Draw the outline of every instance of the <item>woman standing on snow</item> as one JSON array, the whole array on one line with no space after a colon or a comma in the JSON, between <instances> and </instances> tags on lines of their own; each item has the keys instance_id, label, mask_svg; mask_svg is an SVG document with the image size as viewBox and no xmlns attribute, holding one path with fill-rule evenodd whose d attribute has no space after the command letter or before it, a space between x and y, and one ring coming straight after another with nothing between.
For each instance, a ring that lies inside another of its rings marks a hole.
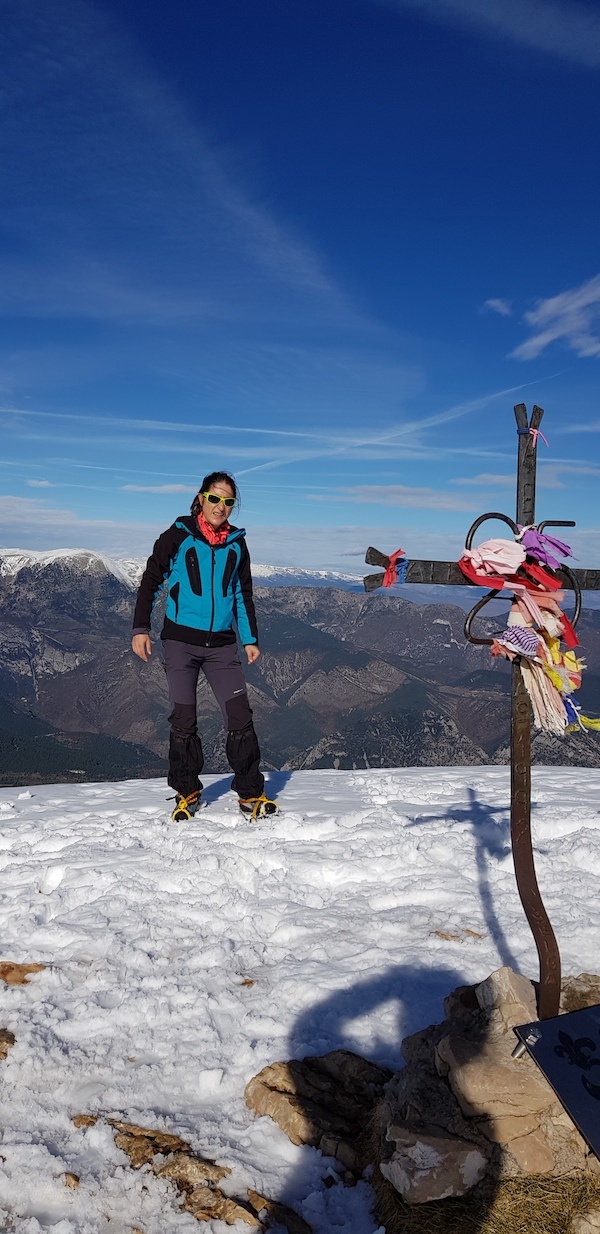
<instances>
[{"instance_id":1,"label":"woman standing on snow","mask_svg":"<svg viewBox=\"0 0 600 1234\"><path fill-rule=\"evenodd\" d=\"M201 668L220 706L227 735L226 754L234 775L232 787L238 794L241 811L252 818L277 812L277 805L264 794L264 778L260 770L260 754L233 626L234 620L250 665L260 657L249 558L244 529L229 525L228 516L238 498L234 478L222 471L207 474L191 507L191 515L181 517L157 539L141 580L135 608L132 649L145 662L151 654L151 612L161 586L167 582L166 614L161 636L171 706L168 784L176 791L176 804L171 817L175 822L190 819L199 808L202 785L199 778L204 763L201 741L197 731L196 688Z\"/></svg>"}]
</instances>

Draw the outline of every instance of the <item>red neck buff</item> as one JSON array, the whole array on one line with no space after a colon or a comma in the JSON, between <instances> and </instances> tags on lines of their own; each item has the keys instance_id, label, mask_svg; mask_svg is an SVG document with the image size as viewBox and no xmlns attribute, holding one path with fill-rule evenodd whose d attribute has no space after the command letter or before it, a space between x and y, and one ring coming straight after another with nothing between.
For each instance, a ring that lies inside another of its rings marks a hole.
<instances>
[{"instance_id":1,"label":"red neck buff","mask_svg":"<svg viewBox=\"0 0 600 1234\"><path fill-rule=\"evenodd\" d=\"M200 510L197 516L197 522L199 530L211 546L215 546L223 544L227 538L231 530L230 523L226 520L218 530L213 528Z\"/></svg>"}]
</instances>

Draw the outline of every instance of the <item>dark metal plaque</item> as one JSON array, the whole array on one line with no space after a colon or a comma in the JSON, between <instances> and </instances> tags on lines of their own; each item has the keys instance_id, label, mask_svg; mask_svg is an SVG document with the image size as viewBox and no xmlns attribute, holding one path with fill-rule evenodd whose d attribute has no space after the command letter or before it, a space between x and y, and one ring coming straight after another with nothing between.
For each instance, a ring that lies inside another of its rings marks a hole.
<instances>
[{"instance_id":1,"label":"dark metal plaque","mask_svg":"<svg viewBox=\"0 0 600 1234\"><path fill-rule=\"evenodd\" d=\"M546 1078L569 1115L595 1154L600 1158L600 1004L595 1006L517 1027L514 1031Z\"/></svg>"}]
</instances>

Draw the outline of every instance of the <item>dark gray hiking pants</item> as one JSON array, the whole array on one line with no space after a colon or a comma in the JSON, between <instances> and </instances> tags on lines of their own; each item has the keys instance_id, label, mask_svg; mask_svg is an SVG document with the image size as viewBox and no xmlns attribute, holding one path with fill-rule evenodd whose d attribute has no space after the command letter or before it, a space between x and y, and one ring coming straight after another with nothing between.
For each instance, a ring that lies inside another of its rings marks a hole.
<instances>
[{"instance_id":1,"label":"dark gray hiking pants","mask_svg":"<svg viewBox=\"0 0 600 1234\"><path fill-rule=\"evenodd\" d=\"M204 762L201 740L197 731L196 693L199 671L203 672L220 707L227 735L226 746L227 759L234 773L232 788L242 798L261 796L264 788L264 778L260 770L260 752L255 731L242 668L236 644L209 648L168 639L162 643L171 707L169 719L171 725L168 784L184 797L202 787L199 778Z\"/></svg>"}]
</instances>

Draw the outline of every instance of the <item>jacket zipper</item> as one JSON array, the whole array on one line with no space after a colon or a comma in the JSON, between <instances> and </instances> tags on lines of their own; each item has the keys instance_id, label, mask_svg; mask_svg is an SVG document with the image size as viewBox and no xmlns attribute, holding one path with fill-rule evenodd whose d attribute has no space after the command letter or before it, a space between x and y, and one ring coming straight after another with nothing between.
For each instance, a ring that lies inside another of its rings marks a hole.
<instances>
[{"instance_id":1,"label":"jacket zipper","mask_svg":"<svg viewBox=\"0 0 600 1234\"><path fill-rule=\"evenodd\" d=\"M211 620L208 635L207 646L211 646L211 636L213 631L215 607L214 586L215 564L215 551L214 546L211 546L212 561L211 574Z\"/></svg>"}]
</instances>

